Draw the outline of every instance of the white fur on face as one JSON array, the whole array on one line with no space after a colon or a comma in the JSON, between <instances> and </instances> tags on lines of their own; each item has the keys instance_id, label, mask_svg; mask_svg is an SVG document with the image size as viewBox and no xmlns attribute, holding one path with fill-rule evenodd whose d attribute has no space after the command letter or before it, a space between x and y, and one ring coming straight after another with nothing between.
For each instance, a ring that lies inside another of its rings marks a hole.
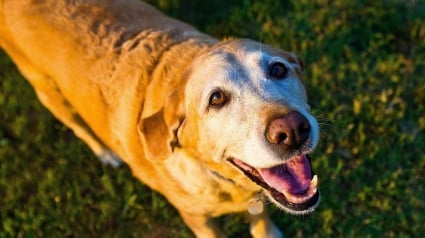
<instances>
[{"instance_id":1,"label":"white fur on face","mask_svg":"<svg viewBox=\"0 0 425 238\"><path fill-rule=\"evenodd\" d=\"M290 62L278 52L260 50L260 45L251 43L241 48L229 50L219 50L201 58L195 65L186 91L188 105L186 105L187 110L193 109L197 120L197 128L200 135L198 143L199 152L205 156L211 156L214 161L219 162L224 159L236 158L256 168L266 168L278 165L291 158L297 153L307 153L315 147L319 138L319 131L317 121L310 115L305 90L296 72L296 68L301 66ZM296 152L284 152L278 150L268 143L265 136L267 124L271 117L281 116L292 111L297 111L306 117L309 122L311 129L309 137L301 150ZM268 72L269 66L274 62L279 62L285 65L289 71L286 77L282 79L275 79L270 77ZM228 102L220 108L210 107L209 98L214 90L222 90L228 97Z\"/></svg>"}]
</instances>

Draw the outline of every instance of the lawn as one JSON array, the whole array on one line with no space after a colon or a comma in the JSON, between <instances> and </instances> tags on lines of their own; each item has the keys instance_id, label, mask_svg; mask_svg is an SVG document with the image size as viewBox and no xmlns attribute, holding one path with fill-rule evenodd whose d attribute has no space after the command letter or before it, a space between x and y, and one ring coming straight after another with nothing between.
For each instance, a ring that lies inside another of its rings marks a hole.
<instances>
[{"instance_id":1,"label":"lawn","mask_svg":"<svg viewBox=\"0 0 425 238\"><path fill-rule=\"evenodd\" d=\"M233 0L204 2L193 0L160 0L150 2L169 15L187 22L216 37L246 37L295 52L303 58L306 66L304 78L313 112L319 119L322 133L320 145L311 156L315 172L319 175L322 201L316 212L306 217L296 217L288 215L271 206L268 207L274 219L288 237L422 237L425 231L425 4L422 0L350 1L311 1L303 0L265 1ZM162 196L135 180L127 167L115 169L101 165L87 147L40 105L32 89L19 73L9 58L1 51L0 56L0 237L193 237L175 211ZM244 214L218 218L219 225L232 237L249 237Z\"/></svg>"}]
</instances>

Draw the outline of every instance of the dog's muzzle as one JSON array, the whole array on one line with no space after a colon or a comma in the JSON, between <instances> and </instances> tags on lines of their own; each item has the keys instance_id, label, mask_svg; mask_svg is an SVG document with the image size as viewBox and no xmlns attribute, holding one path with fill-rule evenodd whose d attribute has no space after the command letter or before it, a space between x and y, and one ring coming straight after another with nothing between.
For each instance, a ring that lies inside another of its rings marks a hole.
<instances>
[{"instance_id":1,"label":"dog's muzzle","mask_svg":"<svg viewBox=\"0 0 425 238\"><path fill-rule=\"evenodd\" d=\"M282 161L282 164L268 168L256 168L237 158L231 158L230 162L239 169L249 178L264 189L269 198L281 208L293 214L304 214L313 211L319 202L318 179L317 175L314 175L308 155L304 153L304 147L308 147L308 141L311 131L311 127L307 119L300 113L295 111L271 119L266 128L265 135L265 139L278 154L285 154L293 157Z\"/></svg>"}]
</instances>

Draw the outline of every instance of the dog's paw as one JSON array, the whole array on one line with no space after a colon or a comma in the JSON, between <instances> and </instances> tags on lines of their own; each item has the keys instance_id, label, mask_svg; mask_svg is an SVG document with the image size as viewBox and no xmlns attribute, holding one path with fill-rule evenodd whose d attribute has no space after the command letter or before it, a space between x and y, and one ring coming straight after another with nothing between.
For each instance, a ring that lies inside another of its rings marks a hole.
<instances>
[{"instance_id":1,"label":"dog's paw","mask_svg":"<svg viewBox=\"0 0 425 238\"><path fill-rule=\"evenodd\" d=\"M97 155L97 156L102 163L109 166L116 168L122 165L123 162L122 161L116 154L109 150L105 150L98 154Z\"/></svg>"}]
</instances>

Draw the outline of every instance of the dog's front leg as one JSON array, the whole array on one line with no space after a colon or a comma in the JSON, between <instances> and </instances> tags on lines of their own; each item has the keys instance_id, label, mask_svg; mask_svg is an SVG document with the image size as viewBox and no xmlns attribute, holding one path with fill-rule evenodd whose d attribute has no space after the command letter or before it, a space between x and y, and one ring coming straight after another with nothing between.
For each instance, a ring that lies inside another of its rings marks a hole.
<instances>
[{"instance_id":1,"label":"dog's front leg","mask_svg":"<svg viewBox=\"0 0 425 238\"><path fill-rule=\"evenodd\" d=\"M186 224L198 238L222 238L226 237L214 223L211 218L206 216L200 215L195 215L179 211L181 216Z\"/></svg>"},{"instance_id":2,"label":"dog's front leg","mask_svg":"<svg viewBox=\"0 0 425 238\"><path fill-rule=\"evenodd\" d=\"M250 215L250 231L251 235L255 238L282 238L284 237L282 233L279 229L272 221L266 211L265 210L261 213L256 215Z\"/></svg>"}]
</instances>

